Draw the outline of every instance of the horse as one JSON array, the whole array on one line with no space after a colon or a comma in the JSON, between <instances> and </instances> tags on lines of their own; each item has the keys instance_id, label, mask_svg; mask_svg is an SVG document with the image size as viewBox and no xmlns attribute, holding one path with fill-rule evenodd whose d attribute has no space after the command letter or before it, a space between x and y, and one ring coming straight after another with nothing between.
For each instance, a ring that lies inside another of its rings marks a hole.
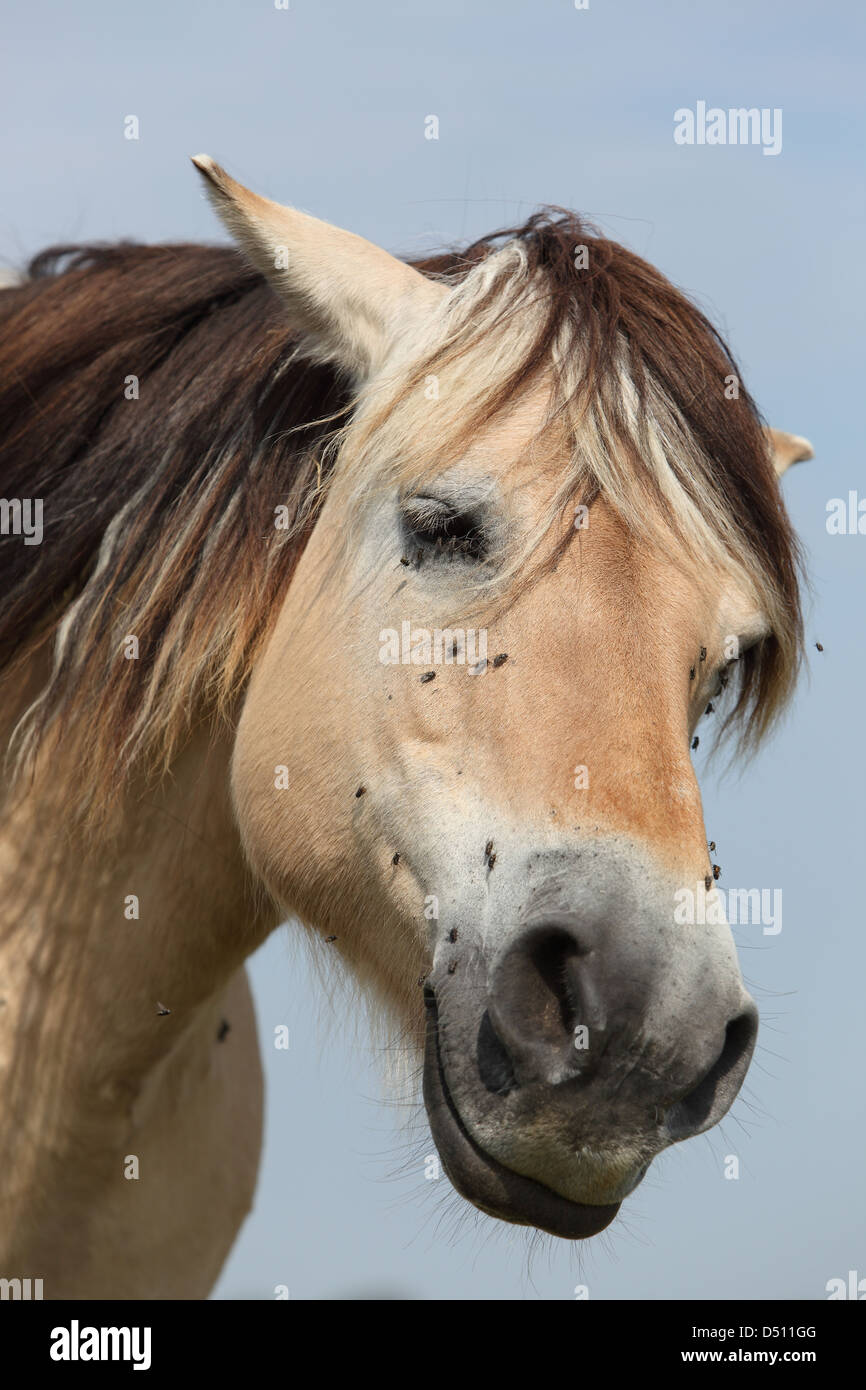
<instances>
[{"instance_id":1,"label":"horse","mask_svg":"<svg viewBox=\"0 0 866 1390\"><path fill-rule=\"evenodd\" d=\"M462 248L410 261L246 189L206 155L194 158L206 192L236 245L63 245L35 256L22 280L0 293L0 418L3 506L0 723L6 756L0 853L0 1072L3 1102L0 1273L41 1277L47 1298L206 1298L253 1202L261 1142L263 1078L244 960L287 918L335 956L423 1075L423 1099L442 1166L458 1194L490 1217L577 1242L606 1228L662 1150L713 1127L733 1103L752 1057L758 1023L723 911L678 921L677 893L696 886L719 906L691 749L704 714L748 757L789 702L802 656L801 559L777 480L811 445L765 425L727 346L702 312L657 270L571 212L553 207ZM41 537L22 525L38 506Z\"/></svg>"}]
</instances>

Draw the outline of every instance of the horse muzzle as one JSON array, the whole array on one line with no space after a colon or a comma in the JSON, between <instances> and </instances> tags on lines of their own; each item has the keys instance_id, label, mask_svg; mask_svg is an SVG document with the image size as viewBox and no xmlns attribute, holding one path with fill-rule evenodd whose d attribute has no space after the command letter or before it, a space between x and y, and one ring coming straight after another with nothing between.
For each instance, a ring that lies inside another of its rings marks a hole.
<instances>
[{"instance_id":1,"label":"horse muzzle","mask_svg":"<svg viewBox=\"0 0 866 1390\"><path fill-rule=\"evenodd\" d=\"M638 1186L654 1156L673 1143L710 1129L731 1106L749 1066L757 1031L757 1010L743 989L733 952L719 935L685 931L651 909L641 918L616 918L600 903L593 909L551 911L526 919L515 931L481 938L464 929L460 946L441 941L425 989L427 1026L423 1097L446 1174L462 1195L489 1214L573 1240L595 1235L612 1221L623 1199Z\"/></svg>"}]
</instances>

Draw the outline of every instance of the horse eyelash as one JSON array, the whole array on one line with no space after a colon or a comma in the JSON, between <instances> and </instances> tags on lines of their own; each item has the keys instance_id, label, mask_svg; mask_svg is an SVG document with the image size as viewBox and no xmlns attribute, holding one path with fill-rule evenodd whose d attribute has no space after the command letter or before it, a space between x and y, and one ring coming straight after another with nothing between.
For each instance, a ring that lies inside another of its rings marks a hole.
<instances>
[{"instance_id":1,"label":"horse eyelash","mask_svg":"<svg viewBox=\"0 0 866 1390\"><path fill-rule=\"evenodd\" d=\"M433 498L416 498L407 499L403 506L402 516L414 542L421 542L444 553L460 554L473 559L483 559L487 548L483 530L469 514L457 511Z\"/></svg>"}]
</instances>

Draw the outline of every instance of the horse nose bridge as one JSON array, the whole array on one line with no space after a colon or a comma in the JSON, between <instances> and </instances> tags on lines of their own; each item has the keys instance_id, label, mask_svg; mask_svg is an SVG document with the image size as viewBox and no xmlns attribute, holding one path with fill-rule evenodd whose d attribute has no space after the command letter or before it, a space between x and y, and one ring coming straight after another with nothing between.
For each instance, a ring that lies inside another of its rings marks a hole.
<instances>
[{"instance_id":1,"label":"horse nose bridge","mask_svg":"<svg viewBox=\"0 0 866 1390\"><path fill-rule=\"evenodd\" d=\"M650 734L630 751L628 758L603 755L597 758L594 780L592 768L587 768L587 779L595 784L594 800L586 806L602 822L653 847L656 852L667 859L674 857L681 862L691 861L705 854L705 835L703 809L699 785L689 751L687 731L663 740Z\"/></svg>"},{"instance_id":2,"label":"horse nose bridge","mask_svg":"<svg viewBox=\"0 0 866 1390\"><path fill-rule=\"evenodd\" d=\"M675 727L662 736L656 722L628 730L594 730L590 738L580 733L580 725L558 730L552 743L533 742L533 771L531 796L561 823L575 825L581 835L597 833L646 845L660 857L683 865L705 860L705 826L701 793L691 754L687 727ZM527 788L512 787L513 792L526 798Z\"/></svg>"}]
</instances>

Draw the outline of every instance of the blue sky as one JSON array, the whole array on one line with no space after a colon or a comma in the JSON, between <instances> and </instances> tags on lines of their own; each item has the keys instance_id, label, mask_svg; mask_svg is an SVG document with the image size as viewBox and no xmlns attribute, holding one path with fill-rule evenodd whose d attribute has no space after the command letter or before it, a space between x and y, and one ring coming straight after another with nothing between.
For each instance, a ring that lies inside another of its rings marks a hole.
<instances>
[{"instance_id":1,"label":"blue sky","mask_svg":"<svg viewBox=\"0 0 866 1390\"><path fill-rule=\"evenodd\" d=\"M51 242L89 239L222 240L187 156L206 150L249 186L409 254L464 240L526 216L540 202L572 206L650 260L699 300L729 338L753 393L774 425L812 438L817 457L787 475L784 495L807 552L813 592L809 601L810 669L786 724L757 758L731 775L710 764L702 778L708 830L719 846L727 884L783 889L785 926L777 937L739 927L743 967L765 1021L746 1091L720 1129L664 1155L606 1236L581 1248L527 1238L478 1216L423 1173L430 1135L380 1098L382 1063L350 994L329 1002L306 953L284 928L252 962L262 1036L286 1022L293 1038L290 1053L267 1050L267 1142L257 1203L219 1283L217 1297L269 1297L285 1283L294 1297L573 1298L576 1283L588 1284L591 1298L823 1298L827 1279L866 1269L863 1094L865 938L859 872L864 860L863 606L866 535L828 536L826 503L866 484L862 462L862 342L864 297L863 9L850 3L595 0L582 12L569 0L478 0L474 4L292 0L288 12L247 0L120 7L98 0L76 7L49 2L3 9L0 259L15 263ZM783 149L775 158L752 146L676 146L673 113L702 99L710 106L782 108ZM741 1157L740 1180L723 1179L725 1154ZM127 115L139 117L140 140L123 138ZM439 116L439 140L423 138L427 115Z\"/></svg>"}]
</instances>

